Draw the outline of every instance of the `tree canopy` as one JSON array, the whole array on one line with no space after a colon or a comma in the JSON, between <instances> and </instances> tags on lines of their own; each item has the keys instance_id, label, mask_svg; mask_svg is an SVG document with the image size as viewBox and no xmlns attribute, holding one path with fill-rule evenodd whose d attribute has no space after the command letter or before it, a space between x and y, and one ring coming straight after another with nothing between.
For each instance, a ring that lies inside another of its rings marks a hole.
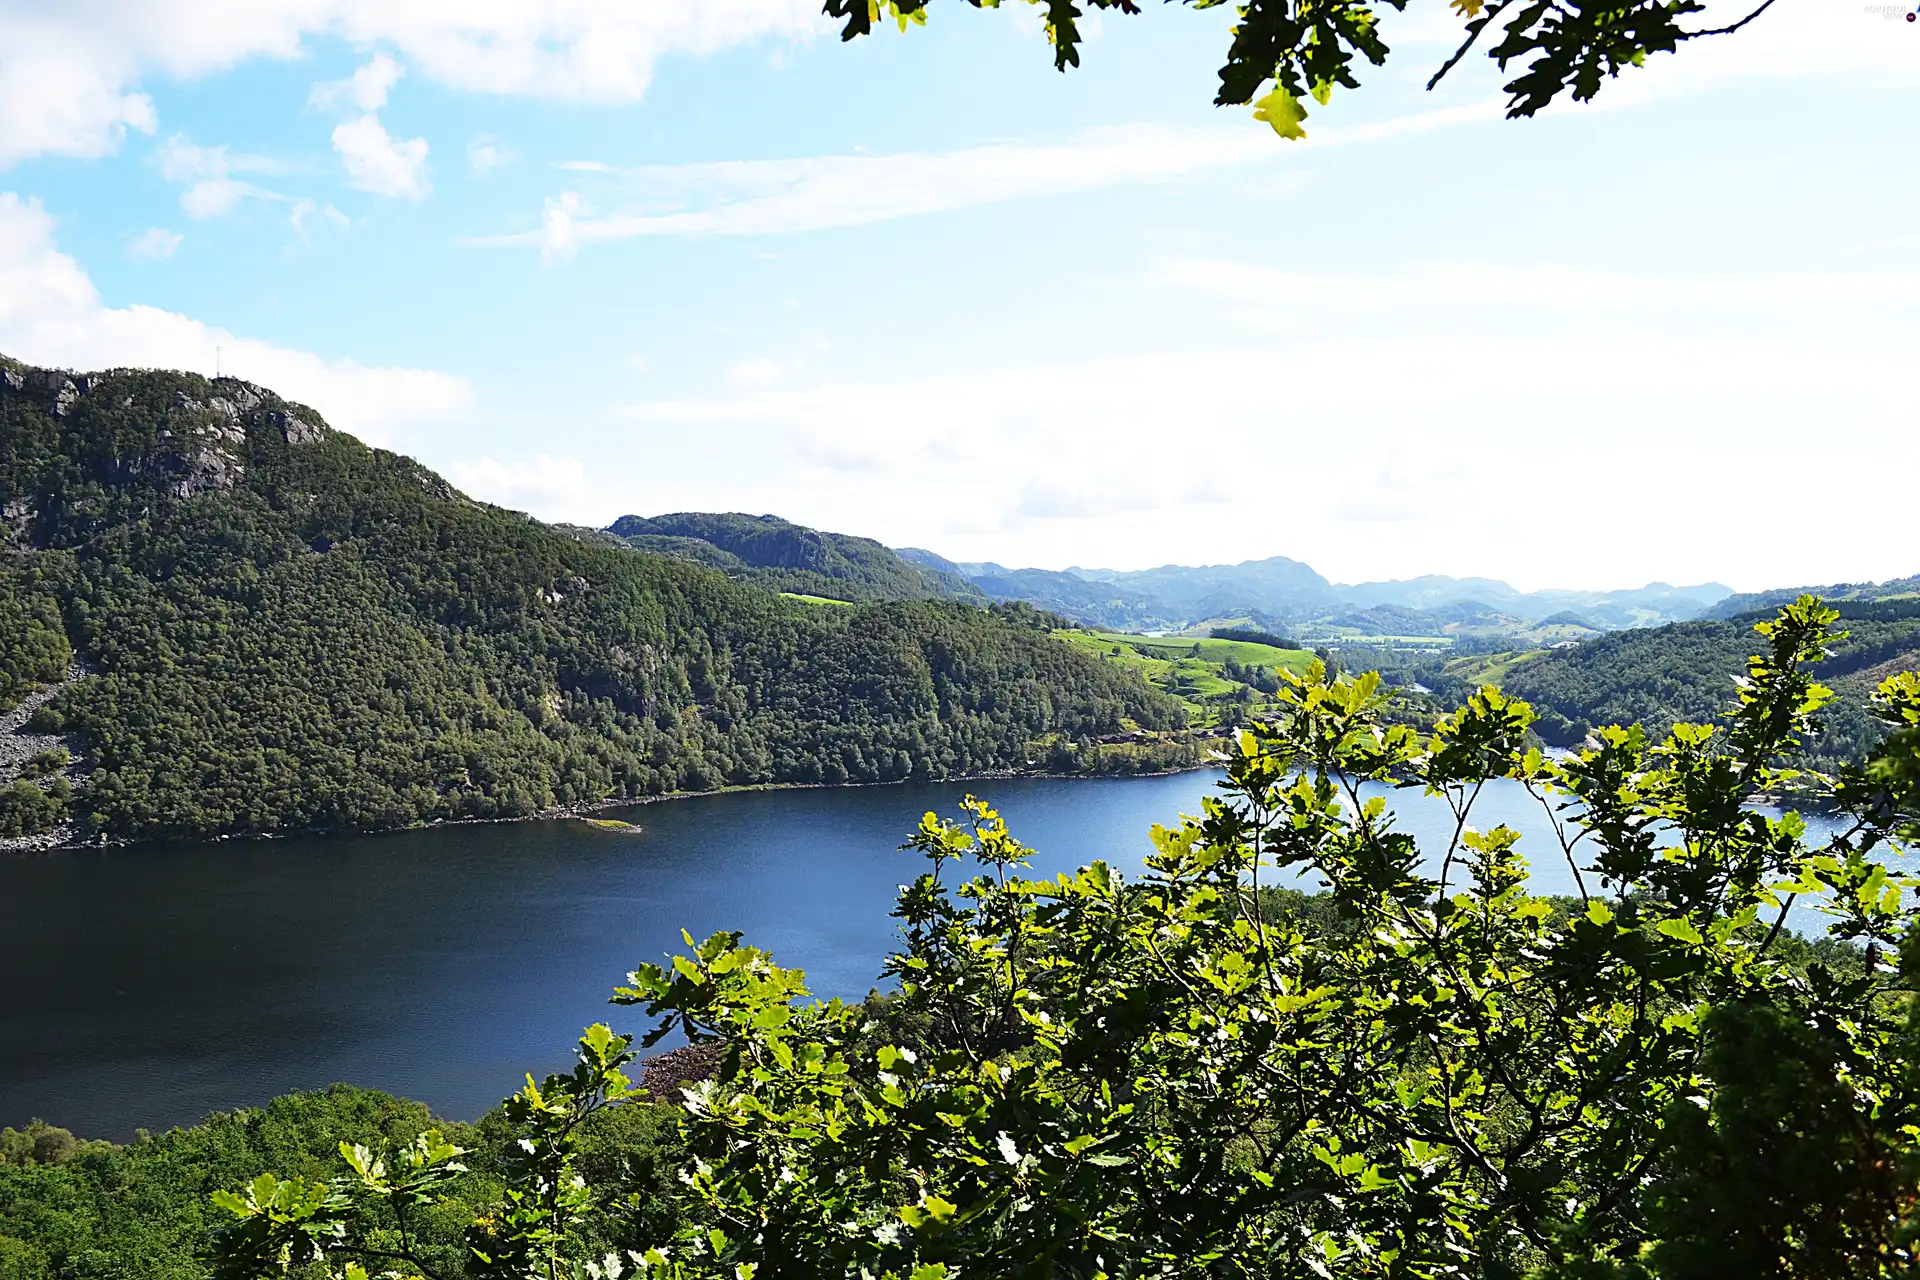
<instances>
[{"instance_id":1,"label":"tree canopy","mask_svg":"<svg viewBox=\"0 0 1920 1280\"><path fill-rule=\"evenodd\" d=\"M1098 862L1049 882L1020 877L1027 853L989 806L971 799L959 825L928 814L911 841L928 867L898 898L904 944L887 966L899 994L862 1005L807 1002L804 977L728 932L632 973L613 998L654 1018L648 1044L677 1033L724 1054L716 1078L684 1094L680 1181L671 1226L628 1181L593 1177L581 1144L600 1116L642 1104L633 1039L596 1024L581 1037L576 1069L524 1088L502 1111L520 1138L457 1263L410 1233L407 1220L467 1199L469 1153L435 1131L383 1149L348 1143L333 1177L263 1175L218 1199L231 1218L215 1247L218 1277L253 1280L305 1266L335 1276L680 1278L1285 1277L1684 1280L1912 1275L1920 1235L1920 914L1895 841L1920 834L1920 675L1895 674L1876 693L1889 741L1868 767L1831 779L1790 766L1831 694L1810 672L1834 640L1835 613L1807 597L1764 624L1737 701L1716 724L1680 724L1661 742L1619 726L1561 761L1528 747L1529 707L1487 688L1427 735L1388 721L1377 677L1288 676L1282 715L1243 734L1222 793L1197 817L1152 832L1155 851L1137 882ZM1535 855L1567 862L1578 896L1537 897L1515 831L1474 826L1475 799L1496 778L1535 794L1559 834ZM1443 796L1458 820L1444 847L1419 849L1369 783ZM1819 839L1797 813L1758 805L1796 796L1837 804L1847 820ZM1797 935L1787 913L1811 902L1825 915L1825 935ZM1307 871L1325 886L1314 899L1274 888L1272 879ZM608 1233L608 1218L645 1213L644 1227Z\"/></svg>"},{"instance_id":2,"label":"tree canopy","mask_svg":"<svg viewBox=\"0 0 1920 1280\"><path fill-rule=\"evenodd\" d=\"M1697 22L1706 5L1693 0L1449 0L1463 24L1461 44L1427 83L1430 90L1487 36L1487 53L1504 73L1517 66L1520 72L1506 84L1509 118L1531 116L1566 93L1579 102L1594 98L1606 80L1658 53L1673 53L1688 41L1737 31L1770 7L1774 0L1761 0L1744 18L1716 28ZM1249 0L1236 6L1238 19L1220 75L1215 105L1255 104L1255 115L1284 137L1303 138L1306 96L1325 106L1336 87L1358 89L1357 59L1381 66L1390 52L1378 29L1383 7L1403 12L1408 0ZM1057 69L1079 66L1085 6L1129 16L1141 13L1141 0L1024 0L1042 9ZM885 16L904 29L926 23L932 0L825 0L824 13L843 22L843 40L869 34ZM1193 9L1217 8L1226 0L1180 0ZM1001 0L967 0L975 8L999 8Z\"/></svg>"}]
</instances>

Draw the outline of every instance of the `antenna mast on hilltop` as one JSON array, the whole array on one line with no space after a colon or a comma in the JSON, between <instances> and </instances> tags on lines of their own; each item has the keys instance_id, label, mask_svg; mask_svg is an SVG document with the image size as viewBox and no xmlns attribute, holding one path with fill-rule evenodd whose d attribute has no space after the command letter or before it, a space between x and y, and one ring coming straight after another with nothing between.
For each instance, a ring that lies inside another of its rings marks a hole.
<instances>
[{"instance_id":1,"label":"antenna mast on hilltop","mask_svg":"<svg viewBox=\"0 0 1920 1280\"><path fill-rule=\"evenodd\" d=\"M222 348L216 345L216 381L221 375L221 356Z\"/></svg>"}]
</instances>

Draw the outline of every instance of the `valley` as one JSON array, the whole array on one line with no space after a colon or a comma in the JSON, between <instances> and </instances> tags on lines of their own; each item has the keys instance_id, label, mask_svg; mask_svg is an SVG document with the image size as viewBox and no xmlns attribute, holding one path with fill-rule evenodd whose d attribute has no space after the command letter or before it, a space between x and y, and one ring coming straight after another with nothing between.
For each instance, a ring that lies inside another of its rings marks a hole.
<instances>
[{"instance_id":1,"label":"valley","mask_svg":"<svg viewBox=\"0 0 1920 1280\"><path fill-rule=\"evenodd\" d=\"M772 785L827 785L1003 775L1160 773L1204 764L1212 736L1258 716L1317 653L1339 669L1380 669L1410 723L1429 724L1483 683L1535 700L1544 741L1569 746L1612 719L1644 719L1654 728L1713 713L1730 691L1755 620L1643 622L1728 608L1723 587L1521 593L1493 580L1437 578L1338 587L1295 560L1132 572L1000 570L757 515L697 513L622 518L605 530L549 525L468 499L410 459L366 447L262 387L127 370L75 376L9 364L0 402L7 545L0 552L0 705L15 707L9 742L34 744L0 758L0 841L19 849L61 842L361 830L587 810L658 795ZM1871 679L1913 664L1915 622L1906 581L1843 590L1854 633L1832 665L1842 691L1819 762L1859 760L1878 734L1865 708Z\"/></svg>"}]
</instances>

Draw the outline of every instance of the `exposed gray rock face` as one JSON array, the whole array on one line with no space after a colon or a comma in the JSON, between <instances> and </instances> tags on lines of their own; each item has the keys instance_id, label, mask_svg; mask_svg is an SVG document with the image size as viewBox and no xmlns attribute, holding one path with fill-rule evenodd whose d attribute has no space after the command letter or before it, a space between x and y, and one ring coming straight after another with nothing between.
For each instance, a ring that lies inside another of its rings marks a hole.
<instances>
[{"instance_id":1,"label":"exposed gray rock face","mask_svg":"<svg viewBox=\"0 0 1920 1280\"><path fill-rule=\"evenodd\" d=\"M65 417L70 408L80 397L82 390L75 381L59 371L43 370L33 370L24 377L24 389L48 396L53 400L52 412L57 416Z\"/></svg>"},{"instance_id":2,"label":"exposed gray rock face","mask_svg":"<svg viewBox=\"0 0 1920 1280\"><path fill-rule=\"evenodd\" d=\"M447 481L422 467L415 470L414 480L419 486L433 497L444 500L451 500L458 495Z\"/></svg>"},{"instance_id":3,"label":"exposed gray rock face","mask_svg":"<svg viewBox=\"0 0 1920 1280\"><path fill-rule=\"evenodd\" d=\"M77 739L29 732L25 726L36 712L68 685L91 674L78 662L70 665L62 682L31 694L15 707L0 714L0 785L10 786L25 764L34 757L63 745L75 754L73 763L60 772L71 785L81 783L89 769L77 754L79 746ZM0 838L0 853L44 850L78 843L84 834L71 820L50 832L35 836Z\"/></svg>"},{"instance_id":4,"label":"exposed gray rock face","mask_svg":"<svg viewBox=\"0 0 1920 1280\"><path fill-rule=\"evenodd\" d=\"M218 380L215 385L221 390L224 398L232 402L239 413L250 413L266 402L267 394L263 388L249 382L229 378Z\"/></svg>"},{"instance_id":5,"label":"exposed gray rock face","mask_svg":"<svg viewBox=\"0 0 1920 1280\"><path fill-rule=\"evenodd\" d=\"M0 382L8 391L16 393L24 391L25 387L25 380L20 374L10 369L0 369Z\"/></svg>"},{"instance_id":6,"label":"exposed gray rock face","mask_svg":"<svg viewBox=\"0 0 1920 1280\"><path fill-rule=\"evenodd\" d=\"M244 474L244 465L240 459L215 443L180 437L170 430L163 429L158 436L155 450L148 461L153 472L165 478L167 491L177 498L188 498L204 492L232 489ZM244 443L244 430L234 424L228 433L210 431L220 443ZM135 470L148 469L137 464Z\"/></svg>"},{"instance_id":7,"label":"exposed gray rock face","mask_svg":"<svg viewBox=\"0 0 1920 1280\"><path fill-rule=\"evenodd\" d=\"M201 402L182 391L174 392L173 411L179 427L163 428L156 437L156 447L150 456L126 467L129 474L154 474L164 479L167 491L175 497L188 498L204 492L232 489L246 472L241 455L247 443L247 431L239 405L234 400L218 395Z\"/></svg>"},{"instance_id":8,"label":"exposed gray rock face","mask_svg":"<svg viewBox=\"0 0 1920 1280\"><path fill-rule=\"evenodd\" d=\"M273 410L264 415L267 423L280 431L285 441L290 445L300 445L318 442L323 436L324 428L287 411Z\"/></svg>"}]
</instances>

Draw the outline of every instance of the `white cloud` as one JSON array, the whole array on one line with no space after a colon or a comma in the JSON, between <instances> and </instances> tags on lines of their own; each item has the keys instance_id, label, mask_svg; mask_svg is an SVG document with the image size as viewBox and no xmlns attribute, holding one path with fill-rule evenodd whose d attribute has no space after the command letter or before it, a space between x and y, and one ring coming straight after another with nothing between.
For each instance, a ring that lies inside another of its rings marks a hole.
<instances>
[{"instance_id":1,"label":"white cloud","mask_svg":"<svg viewBox=\"0 0 1920 1280\"><path fill-rule=\"evenodd\" d=\"M476 243L537 245L548 254L565 254L581 244L651 235L762 235L848 227L907 216L960 209L1025 197L1065 194L1123 183L1170 180L1205 169L1270 161L1280 153L1271 133L1258 127L1191 130L1142 124L1092 129L1071 142L1049 145L1005 143L941 152L857 155L645 167L627 172L635 203L647 210L586 218L577 192L549 199L540 231L480 239ZM568 167L581 169L598 162L572 162Z\"/></svg>"},{"instance_id":2,"label":"white cloud","mask_svg":"<svg viewBox=\"0 0 1920 1280\"><path fill-rule=\"evenodd\" d=\"M546 200L543 208L542 225L538 238L543 259L548 260L570 256L579 244L574 231L577 215L586 212L588 207L577 192L569 191Z\"/></svg>"},{"instance_id":3,"label":"white cloud","mask_svg":"<svg viewBox=\"0 0 1920 1280\"><path fill-rule=\"evenodd\" d=\"M1063 195L1116 185L1176 180L1209 169L1286 163L1319 148L1377 141L1500 117L1500 104L1492 99L1364 124L1318 129L1302 144L1283 143L1261 124L1243 121L1199 130L1146 123L1090 129L1068 142L1045 144L1009 142L947 151L702 163L637 168L623 173L600 161L570 161L554 166L564 170L623 175L636 209L594 217L574 190L547 199L540 230L472 239L476 245L538 245L545 257L568 256L582 245L644 236L784 234L847 227L1027 198ZM1305 178L1298 169L1285 175L1283 190Z\"/></svg>"},{"instance_id":4,"label":"white cloud","mask_svg":"<svg viewBox=\"0 0 1920 1280\"><path fill-rule=\"evenodd\" d=\"M323 207L305 198L292 201L288 220L296 234L304 243L309 237L309 222L317 213L335 227L343 230L350 226L350 218L330 202Z\"/></svg>"},{"instance_id":5,"label":"white cloud","mask_svg":"<svg viewBox=\"0 0 1920 1280\"><path fill-rule=\"evenodd\" d=\"M0 28L8 32L0 47L0 168L33 156L52 154L92 157L114 152L128 129L151 135L157 128L157 114L150 96L132 90L137 77L126 59L114 67L101 62L102 51L89 38L78 12L42 8L38 16L16 12L15 5L0 5Z\"/></svg>"},{"instance_id":6,"label":"white cloud","mask_svg":"<svg viewBox=\"0 0 1920 1280\"><path fill-rule=\"evenodd\" d=\"M703 0L693 4L657 0L407 0L148 0L0 0L0 165L43 154L98 155L112 151L126 129L155 130L154 104L138 87L150 75L191 80L259 57L298 58L308 37L336 37L361 47L391 47L416 73L433 82L466 91L605 103L637 102L649 86L657 59L676 54L703 55L762 37L803 41L830 29L814 0Z\"/></svg>"},{"instance_id":7,"label":"white cloud","mask_svg":"<svg viewBox=\"0 0 1920 1280\"><path fill-rule=\"evenodd\" d=\"M467 155L470 170L475 174L484 175L501 169L513 163L519 156L490 135L479 135L469 141Z\"/></svg>"},{"instance_id":8,"label":"white cloud","mask_svg":"<svg viewBox=\"0 0 1920 1280\"><path fill-rule=\"evenodd\" d=\"M108 307L82 268L54 245L53 220L37 202L0 193L0 351L31 363L85 369L125 366L188 369L211 375L218 346L224 371L262 384L318 409L334 425L376 443L396 443L412 428L444 418L469 404L473 396L465 380L442 372L400 367L366 366L239 336L176 313L149 306Z\"/></svg>"},{"instance_id":9,"label":"white cloud","mask_svg":"<svg viewBox=\"0 0 1920 1280\"><path fill-rule=\"evenodd\" d=\"M738 362L727 371L726 379L730 386L745 388L761 388L775 386L789 380L805 366L801 360L780 360L767 357L757 357Z\"/></svg>"},{"instance_id":10,"label":"white cloud","mask_svg":"<svg viewBox=\"0 0 1920 1280\"><path fill-rule=\"evenodd\" d=\"M1469 261L1429 261L1380 272L1285 270L1231 261L1200 259L1164 259L1145 272L1147 283L1248 305L1241 322L1256 323L1264 315L1286 324L1305 307L1320 315L1339 314L1364 317L1377 324L1386 319L1437 321L1483 312L1494 317L1525 314L1535 321L1569 313L1590 324L1608 317L1647 315L1664 320L1682 313L1712 312L1733 323L1743 319L1772 328L1783 315L1804 316L1809 308L1920 301L1920 277L1908 272L1840 273L1831 272L1629 274L1593 268Z\"/></svg>"},{"instance_id":11,"label":"white cloud","mask_svg":"<svg viewBox=\"0 0 1920 1280\"><path fill-rule=\"evenodd\" d=\"M247 196L254 195L265 197L270 194L247 183L232 179L221 178L200 181L188 188L180 197L181 208L193 219L202 220L230 215Z\"/></svg>"},{"instance_id":12,"label":"white cloud","mask_svg":"<svg viewBox=\"0 0 1920 1280\"><path fill-rule=\"evenodd\" d=\"M231 153L226 146L202 147L190 141L185 135L172 135L154 151L163 178L186 187L179 200L184 211L195 221L231 215L245 198L273 201L285 201L288 197L232 175L236 173L270 174L280 171L281 166L269 157Z\"/></svg>"},{"instance_id":13,"label":"white cloud","mask_svg":"<svg viewBox=\"0 0 1920 1280\"><path fill-rule=\"evenodd\" d=\"M390 135L375 113L386 104L390 90L406 72L393 58L383 52L344 80L316 84L310 93L309 102L321 108L348 111L352 117L335 127L330 138L344 165L350 187L385 197L423 201L432 189L425 172L430 146L424 138L401 140ZM481 159L470 148L469 159L476 171L499 158L501 153L491 150Z\"/></svg>"},{"instance_id":14,"label":"white cloud","mask_svg":"<svg viewBox=\"0 0 1920 1280\"><path fill-rule=\"evenodd\" d=\"M310 92L309 100L312 105L329 110L355 108L362 113L371 113L384 106L392 88L406 72L389 54L381 53L344 80L316 84Z\"/></svg>"},{"instance_id":15,"label":"white cloud","mask_svg":"<svg viewBox=\"0 0 1920 1280\"><path fill-rule=\"evenodd\" d=\"M602 519L592 501L592 490L583 461L571 456L555 457L543 454L531 459L503 463L490 456L447 464L446 471L455 484L470 495L509 509L529 511L548 519L569 519L590 523Z\"/></svg>"},{"instance_id":16,"label":"white cloud","mask_svg":"<svg viewBox=\"0 0 1920 1280\"><path fill-rule=\"evenodd\" d=\"M170 257L184 240L180 234L163 228L153 227L133 238L127 248L128 257L141 260L158 260Z\"/></svg>"},{"instance_id":17,"label":"white cloud","mask_svg":"<svg viewBox=\"0 0 1920 1280\"><path fill-rule=\"evenodd\" d=\"M1135 565L1288 554L1345 579L1472 570L1541 586L1723 578L1745 587L1912 573L1911 505L1904 494L1919 419L1908 387L1886 375L1916 343L1920 277L1905 275L1620 276L1558 268L1533 271L1462 262L1356 275L1269 272L1221 263L1174 263L1154 279L1218 301L1193 330L1221 336L1217 349L1131 352L1106 358L783 388L743 386L705 398L646 401L629 411L639 428L623 497L637 508L714 503L781 514L970 560ZM739 464L718 493L695 448L670 467L672 440L708 440L723 431ZM1790 510L1813 503L1785 535L1761 535L1753 512ZM1844 521L1818 510L1839 484L1847 492Z\"/></svg>"},{"instance_id":18,"label":"white cloud","mask_svg":"<svg viewBox=\"0 0 1920 1280\"><path fill-rule=\"evenodd\" d=\"M395 140L374 115L370 113L337 126L332 133L332 141L346 168L350 186L386 197L421 201L431 192L431 185L425 174L429 146L424 138Z\"/></svg>"}]
</instances>

